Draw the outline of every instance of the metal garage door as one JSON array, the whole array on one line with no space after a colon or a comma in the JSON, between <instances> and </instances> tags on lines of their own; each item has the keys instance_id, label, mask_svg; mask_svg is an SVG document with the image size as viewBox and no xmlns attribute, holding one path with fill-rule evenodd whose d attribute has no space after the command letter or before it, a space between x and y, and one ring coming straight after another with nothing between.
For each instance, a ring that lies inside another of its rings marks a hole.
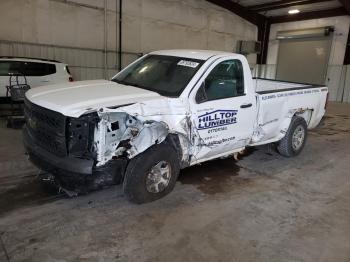
<instances>
[{"instance_id":1,"label":"metal garage door","mask_svg":"<svg viewBox=\"0 0 350 262\"><path fill-rule=\"evenodd\" d=\"M328 64L332 41L332 34L325 36L313 36L308 35L304 37L299 37L280 40L276 73L276 79L281 80L319 84L325 84Z\"/></svg>"}]
</instances>

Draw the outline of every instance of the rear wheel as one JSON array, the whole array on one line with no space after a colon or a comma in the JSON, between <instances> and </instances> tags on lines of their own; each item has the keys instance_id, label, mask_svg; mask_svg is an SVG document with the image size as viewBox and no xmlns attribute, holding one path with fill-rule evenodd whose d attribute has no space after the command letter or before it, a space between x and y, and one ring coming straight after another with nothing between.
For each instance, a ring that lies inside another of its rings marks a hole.
<instances>
[{"instance_id":1,"label":"rear wheel","mask_svg":"<svg viewBox=\"0 0 350 262\"><path fill-rule=\"evenodd\" d=\"M180 169L177 154L171 145L163 144L153 146L144 152L133 158L130 162L127 168L123 184L124 193L131 202L138 203L144 203L153 201L163 197L172 191L176 183Z\"/></svg>"},{"instance_id":2,"label":"rear wheel","mask_svg":"<svg viewBox=\"0 0 350 262\"><path fill-rule=\"evenodd\" d=\"M307 136L307 125L305 121L302 117L293 117L290 125L285 136L282 140L279 141L277 148L279 153L284 156L289 157L295 156L299 154L302 150L306 142Z\"/></svg>"}]
</instances>

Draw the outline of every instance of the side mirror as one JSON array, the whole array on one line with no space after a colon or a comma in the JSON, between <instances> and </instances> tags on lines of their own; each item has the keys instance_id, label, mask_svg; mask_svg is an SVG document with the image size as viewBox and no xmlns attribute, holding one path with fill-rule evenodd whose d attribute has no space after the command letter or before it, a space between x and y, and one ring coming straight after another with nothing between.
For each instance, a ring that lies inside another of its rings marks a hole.
<instances>
[{"instance_id":1,"label":"side mirror","mask_svg":"<svg viewBox=\"0 0 350 262\"><path fill-rule=\"evenodd\" d=\"M205 80L201 85L196 94L195 99L196 103L202 103L208 100L207 99L207 98L205 90Z\"/></svg>"}]
</instances>

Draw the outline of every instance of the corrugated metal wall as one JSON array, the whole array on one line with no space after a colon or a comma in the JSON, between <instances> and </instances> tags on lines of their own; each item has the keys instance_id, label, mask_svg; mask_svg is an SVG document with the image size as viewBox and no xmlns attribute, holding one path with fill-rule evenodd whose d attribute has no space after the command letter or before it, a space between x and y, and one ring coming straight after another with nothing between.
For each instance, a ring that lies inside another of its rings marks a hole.
<instances>
[{"instance_id":1,"label":"corrugated metal wall","mask_svg":"<svg viewBox=\"0 0 350 262\"><path fill-rule=\"evenodd\" d=\"M13 56L28 57L50 59L56 60L68 64L71 72L75 80L101 79L105 78L104 69L104 50L63 46L57 46L41 44L15 42L3 40L0 40L0 56ZM116 52L113 50L107 50L107 78L110 78L117 73L118 64L117 66ZM122 60L122 65L123 67L130 63L142 55L143 54L131 53L123 53Z\"/></svg>"}]
</instances>

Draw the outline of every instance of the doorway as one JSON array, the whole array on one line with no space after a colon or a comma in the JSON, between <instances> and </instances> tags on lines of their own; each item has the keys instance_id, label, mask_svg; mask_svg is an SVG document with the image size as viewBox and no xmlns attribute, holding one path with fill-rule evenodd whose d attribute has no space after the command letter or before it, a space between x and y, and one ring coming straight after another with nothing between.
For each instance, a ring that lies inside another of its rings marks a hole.
<instances>
[{"instance_id":1,"label":"doorway","mask_svg":"<svg viewBox=\"0 0 350 262\"><path fill-rule=\"evenodd\" d=\"M286 81L306 83L324 85L326 80L327 71L328 65L332 42L332 34L324 35L317 34L313 36L309 34L305 37L296 35L294 31L293 37L289 37L285 39L280 39L276 72L276 79Z\"/></svg>"}]
</instances>

